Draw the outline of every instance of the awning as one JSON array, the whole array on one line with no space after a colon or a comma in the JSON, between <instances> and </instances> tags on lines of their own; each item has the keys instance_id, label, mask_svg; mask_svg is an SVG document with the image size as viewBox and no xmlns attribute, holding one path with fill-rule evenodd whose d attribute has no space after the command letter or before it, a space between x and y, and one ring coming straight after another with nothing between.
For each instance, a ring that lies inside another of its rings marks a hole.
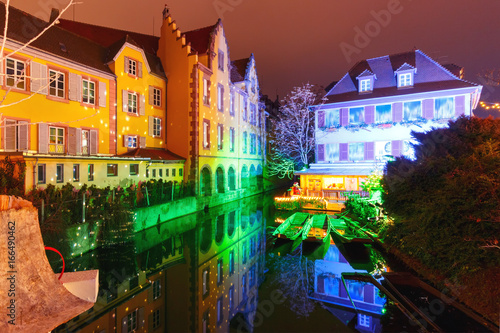
<instances>
[{"instance_id":1,"label":"awning","mask_svg":"<svg viewBox=\"0 0 500 333\"><path fill-rule=\"evenodd\" d=\"M322 175L345 176L367 176L373 173L377 169L377 165L373 163L339 163L337 164L311 164L310 168L306 170L295 172L296 175ZM379 167L380 170L380 164Z\"/></svg>"}]
</instances>

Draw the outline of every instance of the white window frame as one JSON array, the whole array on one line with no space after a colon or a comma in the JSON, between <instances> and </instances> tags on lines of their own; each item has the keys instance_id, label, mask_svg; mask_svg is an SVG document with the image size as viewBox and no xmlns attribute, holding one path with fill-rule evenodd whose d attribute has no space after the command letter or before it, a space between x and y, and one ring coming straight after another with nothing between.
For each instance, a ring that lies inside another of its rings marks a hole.
<instances>
[{"instance_id":1,"label":"white window frame","mask_svg":"<svg viewBox=\"0 0 500 333\"><path fill-rule=\"evenodd\" d=\"M223 102L224 96L224 90L223 86L219 84L217 87L217 107L219 111L223 112L224 104L224 100Z\"/></svg>"},{"instance_id":2,"label":"white window frame","mask_svg":"<svg viewBox=\"0 0 500 333\"><path fill-rule=\"evenodd\" d=\"M407 73L399 73L398 76L398 87L408 87L413 86L413 73L409 72L405 72Z\"/></svg>"},{"instance_id":3,"label":"white window frame","mask_svg":"<svg viewBox=\"0 0 500 333\"><path fill-rule=\"evenodd\" d=\"M371 79L360 79L359 82L359 91L361 92L365 92L372 91L371 83Z\"/></svg>"},{"instance_id":4,"label":"white window frame","mask_svg":"<svg viewBox=\"0 0 500 333\"><path fill-rule=\"evenodd\" d=\"M133 135L129 135L127 138L126 147L129 148L137 148L138 146L138 136Z\"/></svg>"},{"instance_id":5,"label":"white window frame","mask_svg":"<svg viewBox=\"0 0 500 333\"><path fill-rule=\"evenodd\" d=\"M217 136L218 144L218 150L223 150L223 130L224 132L223 126L222 124L218 124L217 129L218 138Z\"/></svg>"},{"instance_id":6,"label":"white window frame","mask_svg":"<svg viewBox=\"0 0 500 333\"><path fill-rule=\"evenodd\" d=\"M152 281L152 285L153 299L154 300L158 299L161 295L161 280L159 279Z\"/></svg>"},{"instance_id":7,"label":"white window frame","mask_svg":"<svg viewBox=\"0 0 500 333\"><path fill-rule=\"evenodd\" d=\"M224 71L224 52L220 50L218 52L218 69L222 71Z\"/></svg>"},{"instance_id":8,"label":"white window frame","mask_svg":"<svg viewBox=\"0 0 500 333\"><path fill-rule=\"evenodd\" d=\"M137 93L128 91L130 92L127 92L127 112L131 113L138 114L138 97Z\"/></svg>"},{"instance_id":9,"label":"white window frame","mask_svg":"<svg viewBox=\"0 0 500 333\"><path fill-rule=\"evenodd\" d=\"M232 127L230 127L229 136L229 150L230 152L234 152L235 150L235 129Z\"/></svg>"},{"instance_id":10,"label":"white window frame","mask_svg":"<svg viewBox=\"0 0 500 333\"><path fill-rule=\"evenodd\" d=\"M152 323L152 328L155 329L161 326L161 320L160 309L155 309L157 310L153 311L152 318L153 322Z\"/></svg>"},{"instance_id":11,"label":"white window frame","mask_svg":"<svg viewBox=\"0 0 500 333\"><path fill-rule=\"evenodd\" d=\"M127 333L135 332L136 331L138 327L138 322L137 324L138 318L138 310L136 309L127 315Z\"/></svg>"},{"instance_id":12,"label":"white window frame","mask_svg":"<svg viewBox=\"0 0 500 333\"><path fill-rule=\"evenodd\" d=\"M132 59L128 58L128 72L130 75L137 76L137 61L136 61Z\"/></svg>"},{"instance_id":13,"label":"white window frame","mask_svg":"<svg viewBox=\"0 0 500 333\"><path fill-rule=\"evenodd\" d=\"M81 142L81 146L82 152L81 150L82 155L89 155L90 153L90 144L89 146L90 140L90 131L88 130L83 130L81 131L82 135Z\"/></svg>"},{"instance_id":14,"label":"white window frame","mask_svg":"<svg viewBox=\"0 0 500 333\"><path fill-rule=\"evenodd\" d=\"M206 119L204 119L203 122L203 148L208 149L210 148L209 134L210 128L210 122Z\"/></svg>"},{"instance_id":15,"label":"white window frame","mask_svg":"<svg viewBox=\"0 0 500 333\"><path fill-rule=\"evenodd\" d=\"M64 164L60 163L59 163L57 164L56 165L56 183L63 183L64 181Z\"/></svg>"},{"instance_id":16,"label":"white window frame","mask_svg":"<svg viewBox=\"0 0 500 333\"><path fill-rule=\"evenodd\" d=\"M153 88L153 105L157 107L161 107L161 89L155 88Z\"/></svg>"},{"instance_id":17,"label":"white window frame","mask_svg":"<svg viewBox=\"0 0 500 333\"><path fill-rule=\"evenodd\" d=\"M153 136L156 137L160 137L161 135L161 118L155 117L153 117Z\"/></svg>"},{"instance_id":18,"label":"white window frame","mask_svg":"<svg viewBox=\"0 0 500 333\"><path fill-rule=\"evenodd\" d=\"M26 66L25 62L14 58L6 58L5 64L6 68L5 72L6 76L6 86L15 88L17 89L26 90ZM9 66L9 62L13 62L13 66ZM18 68L18 65L22 65L22 69ZM13 80L12 84L9 84L9 80ZM21 87L19 86L21 83ZM11 71L11 73L8 72Z\"/></svg>"},{"instance_id":19,"label":"white window frame","mask_svg":"<svg viewBox=\"0 0 500 333\"><path fill-rule=\"evenodd\" d=\"M66 98L65 93L65 86L66 82L65 73L53 69L49 69L49 95L53 97L65 99ZM62 88L58 87L62 82Z\"/></svg>"},{"instance_id":20,"label":"white window frame","mask_svg":"<svg viewBox=\"0 0 500 333\"><path fill-rule=\"evenodd\" d=\"M37 173L38 171L37 178L37 184L45 184L46 182L46 164L38 164Z\"/></svg>"},{"instance_id":21,"label":"white window frame","mask_svg":"<svg viewBox=\"0 0 500 333\"><path fill-rule=\"evenodd\" d=\"M61 154L65 153L65 128L63 127L49 126L49 153L57 153ZM55 133L51 135L51 129L55 129ZM60 130L61 132L62 130L62 136L61 134ZM61 141L58 140L61 139Z\"/></svg>"},{"instance_id":22,"label":"white window frame","mask_svg":"<svg viewBox=\"0 0 500 333\"><path fill-rule=\"evenodd\" d=\"M204 105L210 105L210 87L209 80L205 78L203 78L203 101Z\"/></svg>"},{"instance_id":23,"label":"white window frame","mask_svg":"<svg viewBox=\"0 0 500 333\"><path fill-rule=\"evenodd\" d=\"M80 181L80 164L73 164L73 181L78 182Z\"/></svg>"},{"instance_id":24,"label":"white window frame","mask_svg":"<svg viewBox=\"0 0 500 333\"><path fill-rule=\"evenodd\" d=\"M371 317L363 314L358 314L358 322L359 326L364 327L370 327L371 321Z\"/></svg>"},{"instance_id":25,"label":"white window frame","mask_svg":"<svg viewBox=\"0 0 500 333\"><path fill-rule=\"evenodd\" d=\"M86 79L82 79L82 102L88 104L95 105L95 82L91 80Z\"/></svg>"}]
</instances>

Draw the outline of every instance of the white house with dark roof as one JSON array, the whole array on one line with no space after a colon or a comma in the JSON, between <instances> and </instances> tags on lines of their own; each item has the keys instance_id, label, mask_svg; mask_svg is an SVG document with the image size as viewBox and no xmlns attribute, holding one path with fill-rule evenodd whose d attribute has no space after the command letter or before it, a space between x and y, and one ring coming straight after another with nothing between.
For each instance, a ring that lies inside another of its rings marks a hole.
<instances>
[{"instance_id":1,"label":"white house with dark roof","mask_svg":"<svg viewBox=\"0 0 500 333\"><path fill-rule=\"evenodd\" d=\"M463 70L455 65L441 65L419 50L364 60L353 66L326 94L327 101L315 109L316 163L312 164L308 170L297 172L305 195L325 197L329 202L329 208L336 209L341 208L348 192L361 192L360 184L377 168L382 169L389 158L403 155L411 157L413 153L411 131L424 132L434 128L447 126L448 121L463 115L471 116L478 103L482 86L463 79Z\"/></svg>"}]
</instances>

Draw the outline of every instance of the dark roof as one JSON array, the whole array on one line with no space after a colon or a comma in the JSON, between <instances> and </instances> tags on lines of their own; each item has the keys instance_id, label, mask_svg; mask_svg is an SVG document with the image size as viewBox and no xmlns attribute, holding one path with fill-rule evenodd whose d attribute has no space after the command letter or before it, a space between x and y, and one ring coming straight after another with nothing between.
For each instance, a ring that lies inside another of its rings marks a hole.
<instances>
[{"instance_id":1,"label":"dark roof","mask_svg":"<svg viewBox=\"0 0 500 333\"><path fill-rule=\"evenodd\" d=\"M184 34L186 38L186 42L190 43L191 49L199 54L206 54L209 48L211 41L211 34L215 28L218 23L217 24L198 29L185 32Z\"/></svg>"},{"instance_id":2,"label":"dark roof","mask_svg":"<svg viewBox=\"0 0 500 333\"><path fill-rule=\"evenodd\" d=\"M326 95L331 103L352 100L360 100L381 97L411 94L446 89L450 89L468 87L475 87L477 84L463 80L452 71L439 64L420 50L413 51L364 60L360 61L351 68L348 73L329 90ZM414 85L412 88L398 89L397 85L395 71L410 69L415 68L416 72L414 76ZM360 94L358 91L358 86L357 77L363 73L368 73L368 71L374 74L375 78L372 92Z\"/></svg>"},{"instance_id":3,"label":"dark roof","mask_svg":"<svg viewBox=\"0 0 500 333\"><path fill-rule=\"evenodd\" d=\"M123 157L132 157L149 158L153 161L185 161L186 159L169 151L170 150L158 149L138 148L125 153L118 156Z\"/></svg>"},{"instance_id":4,"label":"dark roof","mask_svg":"<svg viewBox=\"0 0 500 333\"><path fill-rule=\"evenodd\" d=\"M109 47L128 35L133 40L146 52L156 54L158 49L158 45L159 37L139 33L101 26L80 22L72 21L64 19L60 19L59 26L65 29L73 32L81 36L83 36L105 47Z\"/></svg>"},{"instance_id":5,"label":"dark roof","mask_svg":"<svg viewBox=\"0 0 500 333\"><path fill-rule=\"evenodd\" d=\"M231 69L230 78L232 82L240 82L245 80L247 68L250 60L250 58L245 58L243 59L239 59L231 62Z\"/></svg>"},{"instance_id":6,"label":"dark roof","mask_svg":"<svg viewBox=\"0 0 500 333\"><path fill-rule=\"evenodd\" d=\"M106 63L107 49L96 43L59 27L55 25L48 30L30 45L34 48L36 48L68 60L82 64L105 72L112 73ZM9 6L9 20L7 38L23 43L27 42L34 37L46 27L48 23L16 8ZM5 6L0 4L0 26L5 26ZM3 28L0 33L3 37Z\"/></svg>"},{"instance_id":7,"label":"dark roof","mask_svg":"<svg viewBox=\"0 0 500 333\"><path fill-rule=\"evenodd\" d=\"M455 64L451 63L447 64L443 64L442 66L448 70L456 76L460 78L463 78L464 72L464 68Z\"/></svg>"}]
</instances>

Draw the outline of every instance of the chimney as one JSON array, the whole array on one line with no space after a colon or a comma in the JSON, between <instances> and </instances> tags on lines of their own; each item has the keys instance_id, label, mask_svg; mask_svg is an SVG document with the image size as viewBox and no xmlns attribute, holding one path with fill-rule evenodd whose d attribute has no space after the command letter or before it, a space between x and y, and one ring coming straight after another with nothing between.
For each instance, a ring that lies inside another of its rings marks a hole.
<instances>
[{"instance_id":1,"label":"chimney","mask_svg":"<svg viewBox=\"0 0 500 333\"><path fill-rule=\"evenodd\" d=\"M49 25L51 23L58 18L59 14L60 13L58 9L54 8L52 8L49 21ZM58 23L57 21L56 24Z\"/></svg>"}]
</instances>

